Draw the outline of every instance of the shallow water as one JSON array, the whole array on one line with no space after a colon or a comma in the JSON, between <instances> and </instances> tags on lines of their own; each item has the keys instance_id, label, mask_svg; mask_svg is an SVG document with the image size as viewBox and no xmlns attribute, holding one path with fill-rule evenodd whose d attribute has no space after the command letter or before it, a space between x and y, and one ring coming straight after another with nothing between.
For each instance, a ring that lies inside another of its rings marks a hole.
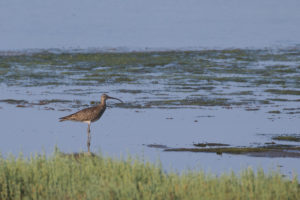
<instances>
[{"instance_id":1,"label":"shallow water","mask_svg":"<svg viewBox=\"0 0 300 200\"><path fill-rule=\"evenodd\" d=\"M216 142L239 146L258 146L271 141L272 136L286 134L299 134L300 103L300 47L279 49L243 49L154 52L125 52L121 53L95 52L42 51L38 52L2 52L0 59L0 107L1 135L0 145L2 154L12 153L17 155L21 150L26 156L31 153L44 151L48 154L52 153L56 144L62 151L71 153L86 150L86 124L70 122L58 123L58 118L99 102L101 93L105 93L123 100L124 104L112 101L108 101L109 107L101 119L92 125L92 151L119 157L128 153L139 155L153 161L160 159L167 170L171 167L175 169L200 168L210 171L220 173L231 169L237 171L247 166L262 167L267 170L271 168L275 169L279 166L283 174L290 175L294 171L299 173L300 158L283 158L251 157L244 155L233 155L225 154L221 156L213 153L166 152L159 148L151 148L146 145L153 144L165 145L170 148L193 147L193 143L206 142ZM300 144L296 142L275 142L279 144Z\"/></svg>"}]
</instances>

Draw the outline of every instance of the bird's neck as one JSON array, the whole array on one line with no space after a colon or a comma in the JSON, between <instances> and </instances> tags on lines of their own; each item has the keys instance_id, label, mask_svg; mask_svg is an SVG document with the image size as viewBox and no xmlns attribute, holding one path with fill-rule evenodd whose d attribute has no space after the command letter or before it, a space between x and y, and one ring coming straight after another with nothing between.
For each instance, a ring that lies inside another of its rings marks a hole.
<instances>
[{"instance_id":1,"label":"bird's neck","mask_svg":"<svg viewBox=\"0 0 300 200\"><path fill-rule=\"evenodd\" d=\"M106 106L106 101L104 100L105 101L101 101L101 104L100 102L99 106Z\"/></svg>"}]
</instances>

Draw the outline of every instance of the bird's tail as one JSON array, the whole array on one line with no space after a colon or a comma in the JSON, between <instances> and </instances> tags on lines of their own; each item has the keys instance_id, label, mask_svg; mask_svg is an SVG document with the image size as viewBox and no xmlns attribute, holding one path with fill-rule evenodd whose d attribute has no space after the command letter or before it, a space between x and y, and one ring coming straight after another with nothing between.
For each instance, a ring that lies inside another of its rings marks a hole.
<instances>
[{"instance_id":1,"label":"bird's tail","mask_svg":"<svg viewBox=\"0 0 300 200\"><path fill-rule=\"evenodd\" d=\"M60 119L59 117L59 122L62 122L68 120L67 117L61 117Z\"/></svg>"}]
</instances>

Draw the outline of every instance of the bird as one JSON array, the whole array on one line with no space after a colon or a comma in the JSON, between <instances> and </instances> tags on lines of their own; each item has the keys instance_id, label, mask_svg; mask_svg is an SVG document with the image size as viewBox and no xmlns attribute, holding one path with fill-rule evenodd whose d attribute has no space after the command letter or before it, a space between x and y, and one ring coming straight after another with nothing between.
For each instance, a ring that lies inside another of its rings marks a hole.
<instances>
[{"instance_id":1,"label":"bird","mask_svg":"<svg viewBox=\"0 0 300 200\"><path fill-rule=\"evenodd\" d=\"M123 102L123 101L117 98L109 96L106 94L102 94L101 97L101 103L95 106L86 108L75 113L59 118L59 120L60 122L67 121L67 120L72 121L83 122L88 124L87 134L88 140L87 138L87 143L88 153L90 153L90 141L91 143L90 127L91 123L96 121L99 120L105 111L106 109L106 100L110 99L114 99L120 101L122 104Z\"/></svg>"}]
</instances>

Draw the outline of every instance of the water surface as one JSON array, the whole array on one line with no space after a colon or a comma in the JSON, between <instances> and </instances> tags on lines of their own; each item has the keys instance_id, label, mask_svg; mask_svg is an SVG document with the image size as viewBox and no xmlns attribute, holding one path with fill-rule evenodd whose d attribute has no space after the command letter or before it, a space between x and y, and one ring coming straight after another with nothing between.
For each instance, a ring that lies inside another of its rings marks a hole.
<instances>
[{"instance_id":1,"label":"water surface","mask_svg":"<svg viewBox=\"0 0 300 200\"><path fill-rule=\"evenodd\" d=\"M0 89L1 153L12 153L16 155L21 151L26 155L35 152L44 152L51 154L56 144L62 151L72 153L86 150L86 124L70 122L58 123L58 118L99 102L101 93L105 93L123 100L125 104L109 101L109 107L102 118L97 122L92 124L92 150L96 152L100 151L104 154L118 157L129 153L138 155L154 161L160 158L166 170L172 167L179 170L189 168L199 168L219 173L232 169L236 171L249 166L267 169L279 167L284 174L289 175L294 171L299 173L300 158L287 158L251 157L244 155L180 152L165 152L159 148L151 148L147 145L164 145L171 148L192 147L194 143L216 142L228 144L232 146L258 146L271 141L273 136L285 134L299 134L300 103L300 49L296 46L291 48L204 50L198 51L164 51L134 52L72 51L2 52L0 59ZM300 145L296 142L280 142L276 143Z\"/></svg>"}]
</instances>

